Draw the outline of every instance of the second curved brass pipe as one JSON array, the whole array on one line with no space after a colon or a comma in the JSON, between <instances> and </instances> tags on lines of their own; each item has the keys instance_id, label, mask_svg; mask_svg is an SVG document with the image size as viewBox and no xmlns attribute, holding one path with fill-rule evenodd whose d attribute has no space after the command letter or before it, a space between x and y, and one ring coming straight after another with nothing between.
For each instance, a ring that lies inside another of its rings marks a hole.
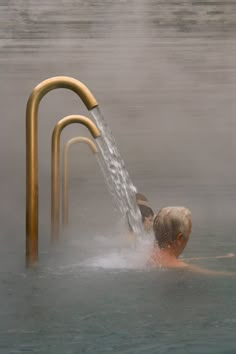
<instances>
[{"instance_id":1,"label":"second curved brass pipe","mask_svg":"<svg viewBox=\"0 0 236 354\"><path fill-rule=\"evenodd\" d=\"M65 144L63 152L63 169L62 190L62 222L63 226L69 225L68 224L69 215L68 208L69 210L68 201L68 183L69 175L68 162L69 150L72 145L78 143L82 142L86 143L94 154L98 152L98 149L95 143L90 139L86 137L80 136L81 137L76 137L71 139Z\"/></svg>"},{"instance_id":2,"label":"second curved brass pipe","mask_svg":"<svg viewBox=\"0 0 236 354\"><path fill-rule=\"evenodd\" d=\"M62 130L68 125L74 123L78 123L83 125L87 127L94 138L100 137L100 131L92 121L88 118L84 116L78 115L71 115L66 117L65 117L59 121L56 125L53 131L52 138L52 154L51 177L51 238L52 242L59 238L59 226L60 204L60 188L59 183L60 161L60 138Z\"/></svg>"}]
</instances>

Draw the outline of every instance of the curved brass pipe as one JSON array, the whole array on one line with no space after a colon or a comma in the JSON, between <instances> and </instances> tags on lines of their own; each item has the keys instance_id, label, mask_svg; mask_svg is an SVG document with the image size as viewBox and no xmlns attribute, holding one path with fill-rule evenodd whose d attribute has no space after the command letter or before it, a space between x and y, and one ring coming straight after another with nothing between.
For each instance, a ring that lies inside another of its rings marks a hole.
<instances>
[{"instance_id":1,"label":"curved brass pipe","mask_svg":"<svg viewBox=\"0 0 236 354\"><path fill-rule=\"evenodd\" d=\"M96 145L91 139L86 137L80 136L81 137L76 137L71 139L64 145L63 154L63 169L62 190L63 190L62 197L62 223L64 227L69 224L68 223L69 216L68 207L68 198L69 200L68 193L68 181L69 177L68 160L69 150L70 148L73 144L82 142L86 143L94 154L98 152L98 149Z\"/></svg>"},{"instance_id":2,"label":"curved brass pipe","mask_svg":"<svg viewBox=\"0 0 236 354\"><path fill-rule=\"evenodd\" d=\"M100 136L100 131L96 126L89 118L79 115L72 115L65 117L58 122L55 127L53 131L52 138L52 154L51 177L51 186L52 184L51 195L51 238L52 242L58 239L59 235L59 222L60 208L59 204L60 200L60 193L59 178L60 168L59 164L60 150L60 136L63 129L68 125L74 123L79 123L85 125L89 130L93 137L96 138Z\"/></svg>"},{"instance_id":3,"label":"curved brass pipe","mask_svg":"<svg viewBox=\"0 0 236 354\"><path fill-rule=\"evenodd\" d=\"M74 91L82 100L88 109L89 110L99 105L98 104L95 98L85 85L79 81L70 77L58 76L46 80L42 82L34 88L28 100L26 114L26 262L27 266L36 264L38 260L38 128L37 124L38 122L38 109L41 99L50 91L57 88L65 88Z\"/></svg>"}]
</instances>

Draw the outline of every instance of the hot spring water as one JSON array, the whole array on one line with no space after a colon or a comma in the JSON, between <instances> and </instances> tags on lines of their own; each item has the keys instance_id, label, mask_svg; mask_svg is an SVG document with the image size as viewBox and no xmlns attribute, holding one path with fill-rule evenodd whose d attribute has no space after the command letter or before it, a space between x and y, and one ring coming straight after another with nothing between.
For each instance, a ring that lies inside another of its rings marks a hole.
<instances>
[{"instance_id":1,"label":"hot spring water","mask_svg":"<svg viewBox=\"0 0 236 354\"><path fill-rule=\"evenodd\" d=\"M90 220L97 208L94 202L94 193L83 187L81 202L75 201L82 222L73 236L73 246L65 239L68 249L49 251L47 227L41 225L40 242L40 262L37 269L24 269L25 228L23 208L25 195L24 186L25 178L24 153L24 115L26 98L33 84L44 78L63 73L83 80L94 88L97 96L106 98L106 110L114 113L108 122L111 128L120 115L135 120L130 140L123 139L125 155L132 157L135 180L138 187L145 186L145 193L151 197L156 211L163 205L182 204L190 207L194 217L193 232L184 256L213 256L235 251L235 170L236 54L235 37L236 9L234 1L117 1L91 0L11 1L1 0L0 5L1 47L1 171L2 205L1 213L0 302L1 309L0 332L0 354L103 354L107 353L146 354L160 353L165 354L235 354L236 342L235 330L236 286L235 278L205 277L194 274L157 270L140 269L137 257L131 252L114 252L119 246L120 239L112 231L109 237L91 234ZM46 122L46 116L60 116L65 107L67 113L78 110L78 101L57 100L48 99L50 109L40 121L43 134L53 124ZM120 172L113 177L118 179L120 200L116 195L117 209L124 215L135 212L136 208L133 189L129 192L134 205L131 209L122 185L127 176L120 176ZM98 188L99 178L88 182L96 191L100 213L94 222L96 231L108 220L102 210L108 207L102 188ZM235 271L236 259L229 259L199 261L199 265L213 269ZM48 210L48 189L40 201L43 212ZM41 144L41 151L45 166L50 163L45 144ZM42 169L41 190L48 185L48 171ZM142 149L137 163L134 145L142 139ZM109 179L110 191L119 193ZM40 221L48 225L48 212ZM124 125L119 127L121 135L126 129ZM87 158L81 154L82 163ZM100 251L104 257L97 258ZM99 114L95 109L92 114Z\"/></svg>"}]
</instances>

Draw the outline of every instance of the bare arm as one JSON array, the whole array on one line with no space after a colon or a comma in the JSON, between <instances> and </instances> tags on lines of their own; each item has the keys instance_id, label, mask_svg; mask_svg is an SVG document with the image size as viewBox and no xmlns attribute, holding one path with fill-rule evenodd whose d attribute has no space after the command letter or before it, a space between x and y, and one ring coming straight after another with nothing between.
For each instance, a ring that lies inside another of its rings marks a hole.
<instances>
[{"instance_id":1,"label":"bare arm","mask_svg":"<svg viewBox=\"0 0 236 354\"><path fill-rule=\"evenodd\" d=\"M176 260L168 264L162 265L165 267L171 269L185 269L192 272L202 274L216 276L236 276L236 272L220 271L211 270L206 268L204 268L197 266L189 264L181 260L177 259Z\"/></svg>"},{"instance_id":2,"label":"bare arm","mask_svg":"<svg viewBox=\"0 0 236 354\"><path fill-rule=\"evenodd\" d=\"M158 257L158 254L154 252L151 257L149 261L149 266L156 266L163 267L169 269L185 269L192 272L201 274L217 276L235 276L236 278L236 272L222 271L217 271L204 268L190 264L187 263L183 260L171 257ZM223 256L219 256L217 257L221 257Z\"/></svg>"},{"instance_id":3,"label":"bare arm","mask_svg":"<svg viewBox=\"0 0 236 354\"><path fill-rule=\"evenodd\" d=\"M236 276L236 272L222 271L217 271L211 270L204 268L198 267L193 265L189 265L185 268L193 272L201 274L217 276Z\"/></svg>"},{"instance_id":4,"label":"bare arm","mask_svg":"<svg viewBox=\"0 0 236 354\"><path fill-rule=\"evenodd\" d=\"M216 256L204 257L198 257L184 258L184 261L200 260L215 259L220 259L231 258L236 257L236 254L232 253L228 253L228 254L220 256Z\"/></svg>"},{"instance_id":5,"label":"bare arm","mask_svg":"<svg viewBox=\"0 0 236 354\"><path fill-rule=\"evenodd\" d=\"M202 268L197 266L188 264L182 261L179 261L177 265L177 262L175 268L184 269L185 269L192 272L201 274L217 276L236 276L236 272L223 271L219 271L211 270L206 268Z\"/></svg>"}]
</instances>

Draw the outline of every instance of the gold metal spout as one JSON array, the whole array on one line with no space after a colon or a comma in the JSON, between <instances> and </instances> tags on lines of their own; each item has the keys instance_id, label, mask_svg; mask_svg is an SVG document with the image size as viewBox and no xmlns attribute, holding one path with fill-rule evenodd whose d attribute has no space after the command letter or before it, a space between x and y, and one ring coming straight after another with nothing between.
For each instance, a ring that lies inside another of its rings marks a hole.
<instances>
[{"instance_id":1,"label":"gold metal spout","mask_svg":"<svg viewBox=\"0 0 236 354\"><path fill-rule=\"evenodd\" d=\"M83 142L87 144L90 148L93 153L98 153L98 149L96 145L91 139L86 137L80 136L81 137L76 137L71 139L64 145L63 154L63 169L62 190L62 223L64 228L67 224L68 226L69 214L69 206L68 199L69 201L68 190L68 185L69 175L68 162L69 150L72 145L78 143Z\"/></svg>"},{"instance_id":2,"label":"gold metal spout","mask_svg":"<svg viewBox=\"0 0 236 354\"><path fill-rule=\"evenodd\" d=\"M26 114L26 265L29 266L36 264L38 260L38 109L41 99L50 91L57 88L65 88L74 91L82 100L88 109L90 110L99 105L98 104L95 98L86 86L79 81L73 78L61 76L57 76L46 80L42 82L34 88L28 100Z\"/></svg>"},{"instance_id":3,"label":"gold metal spout","mask_svg":"<svg viewBox=\"0 0 236 354\"><path fill-rule=\"evenodd\" d=\"M51 199L51 241L53 242L59 239L59 226L60 204L60 193L59 178L60 164L59 166L60 160L60 136L63 129L68 125L74 123L79 123L85 125L89 130L93 137L96 138L100 136L100 131L96 126L89 118L79 115L72 115L64 118L59 121L56 125L53 132L52 137L52 154L51 177L52 190Z\"/></svg>"}]
</instances>

